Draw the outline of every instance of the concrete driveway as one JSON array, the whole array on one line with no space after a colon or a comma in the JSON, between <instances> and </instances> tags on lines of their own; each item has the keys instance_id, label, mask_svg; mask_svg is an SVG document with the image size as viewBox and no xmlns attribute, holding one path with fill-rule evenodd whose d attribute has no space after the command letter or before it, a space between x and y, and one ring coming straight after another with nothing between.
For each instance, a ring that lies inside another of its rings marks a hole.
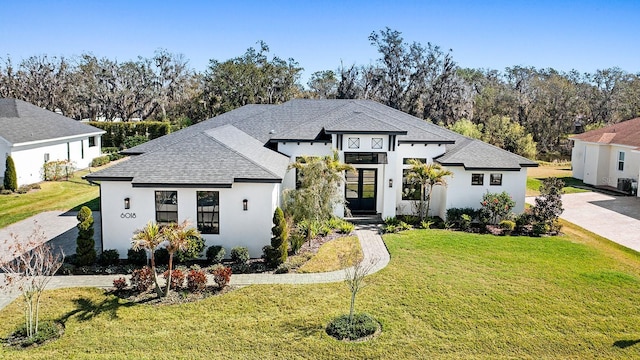
<instances>
[{"instance_id":1,"label":"concrete driveway","mask_svg":"<svg viewBox=\"0 0 640 360\"><path fill-rule=\"evenodd\" d=\"M594 192L586 192L584 193L566 194L562 196L564 211L561 218L626 247L640 252L640 197L616 197ZM534 204L534 197L526 198L527 203Z\"/></svg>"},{"instance_id":2,"label":"concrete driveway","mask_svg":"<svg viewBox=\"0 0 640 360\"><path fill-rule=\"evenodd\" d=\"M28 237L32 234L36 223L40 226L44 237L47 240L54 250L61 249L66 256L75 254L76 246L76 240L78 233L76 226L78 222L76 216L78 212L48 211L31 217L27 219L0 229L0 260L6 260L9 255L7 250L8 242L12 241L12 234L17 236L19 241L27 241ZM96 250L99 254L102 248L101 239L100 212L93 212L94 222L94 237Z\"/></svg>"}]
</instances>

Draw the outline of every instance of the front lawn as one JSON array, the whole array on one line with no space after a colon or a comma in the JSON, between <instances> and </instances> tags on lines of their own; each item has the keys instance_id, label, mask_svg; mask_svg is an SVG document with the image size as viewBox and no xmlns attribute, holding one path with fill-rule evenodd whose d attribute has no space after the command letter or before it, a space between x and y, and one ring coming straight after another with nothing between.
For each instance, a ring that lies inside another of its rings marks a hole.
<instances>
[{"instance_id":1,"label":"front lawn","mask_svg":"<svg viewBox=\"0 0 640 360\"><path fill-rule=\"evenodd\" d=\"M384 236L392 260L386 268L368 278L370 284L357 298L356 311L369 313L382 323L383 333L375 339L364 343L337 342L324 333L324 328L331 319L348 311L349 294L344 283L290 286L253 285L195 303L167 306L133 305L96 289L67 289L47 292L43 303L44 319L59 319L65 322L66 331L62 338L39 348L16 351L2 347L0 357L15 359L77 358L82 359L156 359L160 358L289 359L547 359L640 358L640 254L613 245L576 227L567 227L569 235L555 238L499 237L438 230L417 230ZM23 318L17 301L0 312L0 336L6 336Z\"/></svg>"},{"instance_id":2,"label":"front lawn","mask_svg":"<svg viewBox=\"0 0 640 360\"><path fill-rule=\"evenodd\" d=\"M69 181L45 182L40 183L41 189L31 191L25 194L0 195L0 229L8 225L25 219L41 212L53 210L77 210L84 204L88 205L93 211L99 210L99 186L90 184L81 178L89 172L85 170L77 172Z\"/></svg>"}]
</instances>

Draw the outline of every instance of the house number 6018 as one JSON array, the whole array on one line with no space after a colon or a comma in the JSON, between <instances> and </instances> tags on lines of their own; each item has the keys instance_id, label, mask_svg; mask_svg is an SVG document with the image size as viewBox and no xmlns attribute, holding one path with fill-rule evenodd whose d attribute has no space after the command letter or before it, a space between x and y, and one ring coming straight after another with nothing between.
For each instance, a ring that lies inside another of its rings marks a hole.
<instances>
[{"instance_id":1,"label":"house number 6018","mask_svg":"<svg viewBox=\"0 0 640 360\"><path fill-rule=\"evenodd\" d=\"M136 214L134 213L121 213L120 217L124 219L125 218L132 218L132 219L136 218Z\"/></svg>"}]
</instances>

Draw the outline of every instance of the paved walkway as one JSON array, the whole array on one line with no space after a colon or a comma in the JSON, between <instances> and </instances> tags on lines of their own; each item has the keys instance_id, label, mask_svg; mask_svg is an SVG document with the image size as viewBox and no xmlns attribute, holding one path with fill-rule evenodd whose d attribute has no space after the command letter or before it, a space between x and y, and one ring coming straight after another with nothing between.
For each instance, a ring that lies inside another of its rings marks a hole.
<instances>
[{"instance_id":1,"label":"paved walkway","mask_svg":"<svg viewBox=\"0 0 640 360\"><path fill-rule=\"evenodd\" d=\"M561 218L617 243L629 248L640 252L640 197L616 197L594 192L583 192L585 193L566 194L562 196L564 211ZM534 204L534 197L526 199L527 203Z\"/></svg>"},{"instance_id":2,"label":"paved walkway","mask_svg":"<svg viewBox=\"0 0 640 360\"><path fill-rule=\"evenodd\" d=\"M345 269L331 272L304 274L233 274L229 285L275 284L309 284L339 282L345 280ZM358 225L356 230L364 255L363 264L373 264L369 274L375 273L387 266L390 256L377 228L373 225ZM90 287L109 288L113 286L113 281L119 275L70 275L66 276L54 276L46 289L51 289L75 287ZM4 308L20 295L16 293L1 293L0 298L0 309ZM213 279L209 276L209 283L214 284Z\"/></svg>"}]
</instances>

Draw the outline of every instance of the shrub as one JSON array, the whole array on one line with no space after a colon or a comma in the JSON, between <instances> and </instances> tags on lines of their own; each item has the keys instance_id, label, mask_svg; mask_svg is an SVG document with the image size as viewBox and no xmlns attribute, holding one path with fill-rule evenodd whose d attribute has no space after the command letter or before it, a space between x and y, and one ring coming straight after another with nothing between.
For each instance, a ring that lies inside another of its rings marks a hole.
<instances>
[{"instance_id":1,"label":"shrub","mask_svg":"<svg viewBox=\"0 0 640 360\"><path fill-rule=\"evenodd\" d=\"M165 248L158 248L154 253L156 266L157 265L168 265L169 259L169 253L167 249Z\"/></svg>"},{"instance_id":2,"label":"shrub","mask_svg":"<svg viewBox=\"0 0 640 360\"><path fill-rule=\"evenodd\" d=\"M190 269L186 276L187 284L187 289L191 292L199 292L203 291L206 287L207 282L207 278L205 272L200 269Z\"/></svg>"},{"instance_id":3,"label":"shrub","mask_svg":"<svg viewBox=\"0 0 640 360\"><path fill-rule=\"evenodd\" d=\"M419 216L413 215L402 215L401 217L402 221L408 224L413 225L417 225L419 224L421 220Z\"/></svg>"},{"instance_id":4,"label":"shrub","mask_svg":"<svg viewBox=\"0 0 640 360\"><path fill-rule=\"evenodd\" d=\"M319 235L324 236L322 237L326 236L332 232L333 228L329 226L329 225L325 223L326 224L322 224L319 229Z\"/></svg>"},{"instance_id":5,"label":"shrub","mask_svg":"<svg viewBox=\"0 0 640 360\"><path fill-rule=\"evenodd\" d=\"M16 191L18 187L17 182L17 174L14 161L10 155L6 156L6 161L3 184L4 190Z\"/></svg>"},{"instance_id":6,"label":"shrub","mask_svg":"<svg viewBox=\"0 0 640 360\"><path fill-rule=\"evenodd\" d=\"M57 181L62 179L72 177L76 170L75 166L72 161L64 160L60 160L58 161L52 161L46 162L43 166L43 179L46 181Z\"/></svg>"},{"instance_id":7,"label":"shrub","mask_svg":"<svg viewBox=\"0 0 640 360\"><path fill-rule=\"evenodd\" d=\"M534 235L537 236L541 236L541 235L549 233L550 229L549 225L546 224L542 222L540 222L533 224L532 230Z\"/></svg>"},{"instance_id":8,"label":"shrub","mask_svg":"<svg viewBox=\"0 0 640 360\"><path fill-rule=\"evenodd\" d=\"M386 233L394 233L399 231L396 225L389 224L384 226L383 227L383 232Z\"/></svg>"},{"instance_id":9,"label":"shrub","mask_svg":"<svg viewBox=\"0 0 640 360\"><path fill-rule=\"evenodd\" d=\"M228 267L224 267L222 266L214 269L212 273L214 278L214 282L218 285L219 288L224 288L230 281L230 280L232 273L232 269Z\"/></svg>"},{"instance_id":10,"label":"shrub","mask_svg":"<svg viewBox=\"0 0 640 360\"><path fill-rule=\"evenodd\" d=\"M234 264L240 265L244 265L249 259L249 253L247 248L245 247L238 246L231 249L230 257Z\"/></svg>"},{"instance_id":11,"label":"shrub","mask_svg":"<svg viewBox=\"0 0 640 360\"><path fill-rule=\"evenodd\" d=\"M379 323L369 315L361 313L362 314L354 314L353 319L349 320L349 315L342 315L332 320L328 325L326 329L327 334L339 340L347 339L351 340L355 340L374 334L377 330L379 326Z\"/></svg>"},{"instance_id":12,"label":"shrub","mask_svg":"<svg viewBox=\"0 0 640 360\"><path fill-rule=\"evenodd\" d=\"M13 194L13 191L7 189L3 189L1 190L0 191L0 195L9 195Z\"/></svg>"},{"instance_id":13,"label":"shrub","mask_svg":"<svg viewBox=\"0 0 640 360\"><path fill-rule=\"evenodd\" d=\"M125 138L123 143L124 147L128 149L144 143L150 140L146 136L142 135L135 135L133 136L128 136Z\"/></svg>"},{"instance_id":14,"label":"shrub","mask_svg":"<svg viewBox=\"0 0 640 360\"><path fill-rule=\"evenodd\" d=\"M118 278L113 280L113 284L114 288L118 291L120 291L126 288L127 284L126 280L124 277L120 277Z\"/></svg>"},{"instance_id":15,"label":"shrub","mask_svg":"<svg viewBox=\"0 0 640 360\"><path fill-rule=\"evenodd\" d=\"M399 224L400 220L396 217L388 217L384 219L384 221L385 225L389 225L396 226Z\"/></svg>"},{"instance_id":16,"label":"shrub","mask_svg":"<svg viewBox=\"0 0 640 360\"><path fill-rule=\"evenodd\" d=\"M98 260L101 265L107 266L114 265L118 265L119 263L119 252L115 249L109 249L103 251Z\"/></svg>"},{"instance_id":17,"label":"shrub","mask_svg":"<svg viewBox=\"0 0 640 360\"><path fill-rule=\"evenodd\" d=\"M132 273L130 282L132 287L136 290L142 292L147 291L152 285L154 281L152 271L148 266L139 269L135 269Z\"/></svg>"},{"instance_id":18,"label":"shrub","mask_svg":"<svg viewBox=\"0 0 640 360\"><path fill-rule=\"evenodd\" d=\"M328 220L327 219L326 225L330 227L332 229L338 229L338 228L344 220L336 217L333 217Z\"/></svg>"},{"instance_id":19,"label":"shrub","mask_svg":"<svg viewBox=\"0 0 640 360\"><path fill-rule=\"evenodd\" d=\"M102 155L104 156L97 157L93 159L90 166L93 167L97 167L102 166L109 163L111 160L109 155Z\"/></svg>"},{"instance_id":20,"label":"shrub","mask_svg":"<svg viewBox=\"0 0 640 360\"><path fill-rule=\"evenodd\" d=\"M346 221L343 221L340 225L338 229L338 232L342 234L349 234L354 231L355 227L354 224L351 223Z\"/></svg>"},{"instance_id":21,"label":"shrub","mask_svg":"<svg viewBox=\"0 0 640 360\"><path fill-rule=\"evenodd\" d=\"M124 157L125 156L118 153L111 153L107 156L109 156L110 163L112 161L115 161Z\"/></svg>"},{"instance_id":22,"label":"shrub","mask_svg":"<svg viewBox=\"0 0 640 360\"><path fill-rule=\"evenodd\" d=\"M563 211L561 195L562 196L564 181L557 178L553 177L544 179L540 187L540 196L535 198L535 206L531 209L536 221L543 223L548 227L549 231L559 231L560 225L559 227L558 219Z\"/></svg>"},{"instance_id":23,"label":"shrub","mask_svg":"<svg viewBox=\"0 0 640 360\"><path fill-rule=\"evenodd\" d=\"M184 272L179 269L175 269L171 271L171 280L170 289L175 290L182 288L184 284L185 276ZM163 274L164 279L168 281L169 274L169 270L166 270Z\"/></svg>"},{"instance_id":24,"label":"shrub","mask_svg":"<svg viewBox=\"0 0 640 360\"><path fill-rule=\"evenodd\" d=\"M288 253L288 244L289 230L283 212L280 208L276 208L273 217L272 221L274 225L271 230L272 231L271 244L263 248L264 256L267 266L274 268L286 261Z\"/></svg>"},{"instance_id":25,"label":"shrub","mask_svg":"<svg viewBox=\"0 0 640 360\"><path fill-rule=\"evenodd\" d=\"M284 264L280 264L275 270L274 273L276 274L280 274L287 273L290 271L291 267L288 263L282 263Z\"/></svg>"},{"instance_id":26,"label":"shrub","mask_svg":"<svg viewBox=\"0 0 640 360\"><path fill-rule=\"evenodd\" d=\"M514 221L508 220L503 220L499 223L499 227L504 230L510 232L514 230L516 225Z\"/></svg>"},{"instance_id":27,"label":"shrub","mask_svg":"<svg viewBox=\"0 0 640 360\"><path fill-rule=\"evenodd\" d=\"M145 249L140 249L136 250L132 249L128 249L127 255L127 259L130 264L137 265L145 265L147 262L147 254Z\"/></svg>"},{"instance_id":28,"label":"shrub","mask_svg":"<svg viewBox=\"0 0 640 360\"><path fill-rule=\"evenodd\" d=\"M434 222L431 220L427 220L425 221L421 221L420 224L420 228L423 229L430 229Z\"/></svg>"},{"instance_id":29,"label":"shrub","mask_svg":"<svg viewBox=\"0 0 640 360\"><path fill-rule=\"evenodd\" d=\"M304 235L299 232L296 231L291 234L290 239L290 246L291 252L296 255L304 243L305 240Z\"/></svg>"},{"instance_id":30,"label":"shrub","mask_svg":"<svg viewBox=\"0 0 640 360\"><path fill-rule=\"evenodd\" d=\"M199 236L194 236L187 239L187 247L185 251L178 250L175 255L174 261L183 262L200 257L200 256L203 251L205 247L205 239Z\"/></svg>"},{"instance_id":31,"label":"shrub","mask_svg":"<svg viewBox=\"0 0 640 360\"><path fill-rule=\"evenodd\" d=\"M483 199L481 203L480 218L483 223L496 224L510 213L515 204L510 195L505 190L501 193L497 194L488 192L483 195Z\"/></svg>"},{"instance_id":32,"label":"shrub","mask_svg":"<svg viewBox=\"0 0 640 360\"><path fill-rule=\"evenodd\" d=\"M412 225L409 224L401 220L397 227L397 230L400 231L404 231L413 229Z\"/></svg>"},{"instance_id":33,"label":"shrub","mask_svg":"<svg viewBox=\"0 0 640 360\"><path fill-rule=\"evenodd\" d=\"M206 257L209 263L218 264L222 262L226 254L224 247L218 245L214 245L209 247L206 252Z\"/></svg>"},{"instance_id":34,"label":"shrub","mask_svg":"<svg viewBox=\"0 0 640 360\"><path fill-rule=\"evenodd\" d=\"M102 147L101 150L102 153L105 154L117 153L119 152L119 148L117 147Z\"/></svg>"}]
</instances>

